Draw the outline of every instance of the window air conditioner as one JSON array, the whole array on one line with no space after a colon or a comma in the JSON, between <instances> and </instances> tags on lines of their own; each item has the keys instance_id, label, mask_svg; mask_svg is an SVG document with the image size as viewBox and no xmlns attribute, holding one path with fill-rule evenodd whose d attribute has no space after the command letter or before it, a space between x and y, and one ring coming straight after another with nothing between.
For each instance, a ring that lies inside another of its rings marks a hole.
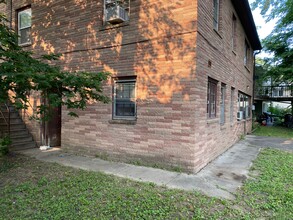
<instances>
[{"instance_id":1,"label":"window air conditioner","mask_svg":"<svg viewBox=\"0 0 293 220\"><path fill-rule=\"evenodd\" d=\"M243 118L243 111L238 111L237 114L237 120L242 120Z\"/></svg>"},{"instance_id":2,"label":"window air conditioner","mask_svg":"<svg viewBox=\"0 0 293 220\"><path fill-rule=\"evenodd\" d=\"M114 5L116 6L108 7L106 10L106 21L112 24L122 23L123 22L129 20L128 13L124 8L118 5Z\"/></svg>"}]
</instances>

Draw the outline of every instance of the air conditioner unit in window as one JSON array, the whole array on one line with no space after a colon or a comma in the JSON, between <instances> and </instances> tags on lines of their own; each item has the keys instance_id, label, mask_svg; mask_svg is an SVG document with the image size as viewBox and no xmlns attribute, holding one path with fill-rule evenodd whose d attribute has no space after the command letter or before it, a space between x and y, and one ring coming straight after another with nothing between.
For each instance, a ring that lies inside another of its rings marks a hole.
<instances>
[{"instance_id":1,"label":"air conditioner unit in window","mask_svg":"<svg viewBox=\"0 0 293 220\"><path fill-rule=\"evenodd\" d=\"M242 120L243 118L243 111L238 111L237 114L237 120Z\"/></svg>"},{"instance_id":2,"label":"air conditioner unit in window","mask_svg":"<svg viewBox=\"0 0 293 220\"><path fill-rule=\"evenodd\" d=\"M124 8L118 5L116 5L106 8L106 21L112 24L123 23L121 22L127 21L129 20L128 13Z\"/></svg>"}]
</instances>

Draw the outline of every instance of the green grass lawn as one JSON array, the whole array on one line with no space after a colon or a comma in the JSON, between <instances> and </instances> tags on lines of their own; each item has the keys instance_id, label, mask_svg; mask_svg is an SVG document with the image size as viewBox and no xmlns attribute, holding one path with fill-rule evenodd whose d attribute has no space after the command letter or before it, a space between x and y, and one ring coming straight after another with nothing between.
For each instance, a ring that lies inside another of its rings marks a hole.
<instances>
[{"instance_id":1,"label":"green grass lawn","mask_svg":"<svg viewBox=\"0 0 293 220\"><path fill-rule=\"evenodd\" d=\"M254 135L261 136L282 137L280 138L293 138L293 129L288 128L279 126L259 126L253 133Z\"/></svg>"},{"instance_id":2,"label":"green grass lawn","mask_svg":"<svg viewBox=\"0 0 293 220\"><path fill-rule=\"evenodd\" d=\"M237 193L235 201L222 200L205 196L199 193L168 189L164 187L159 187L149 183L142 183L99 173L80 170L51 163L42 162L20 155L11 155L7 157L0 158L0 219L132 219L254 219L258 218L265 219L269 218L276 219L293 219L293 186L293 154L270 149L266 149L261 152L252 169L253 176L247 180L244 187Z\"/></svg>"}]
</instances>

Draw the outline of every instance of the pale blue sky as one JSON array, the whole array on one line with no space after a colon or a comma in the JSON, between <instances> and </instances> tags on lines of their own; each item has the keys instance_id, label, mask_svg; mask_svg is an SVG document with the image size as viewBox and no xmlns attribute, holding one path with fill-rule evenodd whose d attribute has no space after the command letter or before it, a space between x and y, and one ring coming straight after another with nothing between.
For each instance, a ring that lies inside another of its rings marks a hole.
<instances>
[{"instance_id":1,"label":"pale blue sky","mask_svg":"<svg viewBox=\"0 0 293 220\"><path fill-rule=\"evenodd\" d=\"M269 21L271 22L266 23L264 18L262 17L260 13L260 9L255 9L252 13L253 15L255 24L257 28L258 34L261 41L263 39L270 34L274 27L276 22L275 20ZM258 56L265 57L269 55L263 52ZM249 0L250 5L255 0Z\"/></svg>"}]
</instances>

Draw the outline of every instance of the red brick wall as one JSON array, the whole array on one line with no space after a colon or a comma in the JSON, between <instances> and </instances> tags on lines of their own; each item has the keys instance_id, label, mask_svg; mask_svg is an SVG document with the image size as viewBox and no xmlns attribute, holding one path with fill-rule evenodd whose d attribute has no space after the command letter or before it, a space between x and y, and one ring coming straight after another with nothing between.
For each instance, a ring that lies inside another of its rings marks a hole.
<instances>
[{"instance_id":1,"label":"red brick wall","mask_svg":"<svg viewBox=\"0 0 293 220\"><path fill-rule=\"evenodd\" d=\"M221 10L221 28L218 34L212 29L212 1L194 0L169 1L141 0L131 1L130 20L125 26L115 27L104 27L102 22L103 10L102 1L91 0L79 1L27 1L23 0L14 3L14 10L30 4L32 8L32 21L33 43L28 49L33 49L37 54L48 53L65 53L59 63L65 70L108 71L114 76L137 75L137 121L135 125L119 124L108 123L112 118L112 104L90 104L86 111L79 111L80 118L71 118L67 116L67 110L63 108L62 119L62 148L79 151L90 154L99 154L126 161L137 160L169 166L179 166L192 172L196 172L218 155L238 140L243 131L244 122L236 122L237 102L237 93L238 89L251 96L252 82L252 62L249 67L250 73L243 65L244 32L238 19L237 31L239 35L237 51L232 52L230 44L230 38L233 7L229 0L223 0ZM207 82L208 76L218 80L218 91L221 83L225 83L227 87L226 106L226 123L221 127L219 123L219 114L216 119L208 120L206 113ZM230 123L230 86L236 87L234 105L234 124ZM111 79L105 85L105 93L111 97L112 90ZM252 122L247 121L247 130ZM207 67L210 60L212 67Z\"/></svg>"}]
</instances>

